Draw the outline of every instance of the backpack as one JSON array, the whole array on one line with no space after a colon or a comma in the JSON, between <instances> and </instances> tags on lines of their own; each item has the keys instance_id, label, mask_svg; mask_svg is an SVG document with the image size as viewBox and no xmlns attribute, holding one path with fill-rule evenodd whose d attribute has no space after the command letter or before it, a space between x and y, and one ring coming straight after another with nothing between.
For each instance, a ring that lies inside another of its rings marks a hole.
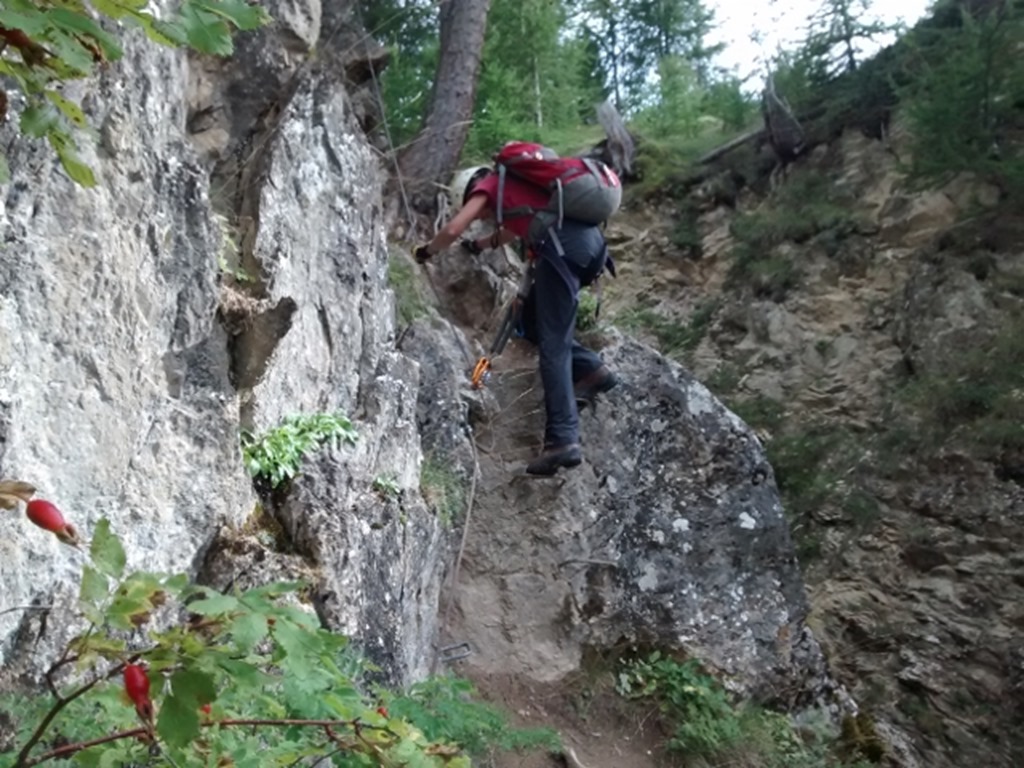
<instances>
[{"instance_id":1,"label":"backpack","mask_svg":"<svg viewBox=\"0 0 1024 768\"><path fill-rule=\"evenodd\" d=\"M620 208L622 193L621 181L615 172L604 163L595 159L575 157L559 157L554 150L539 144L527 142L509 142L493 157L498 177L496 218L499 229L505 217L532 215L527 237L531 245L539 242L551 228L559 229L564 217L595 225L602 224ZM537 186L551 193L548 204L539 210L526 206L503 209L504 183L507 174Z\"/></svg>"}]
</instances>

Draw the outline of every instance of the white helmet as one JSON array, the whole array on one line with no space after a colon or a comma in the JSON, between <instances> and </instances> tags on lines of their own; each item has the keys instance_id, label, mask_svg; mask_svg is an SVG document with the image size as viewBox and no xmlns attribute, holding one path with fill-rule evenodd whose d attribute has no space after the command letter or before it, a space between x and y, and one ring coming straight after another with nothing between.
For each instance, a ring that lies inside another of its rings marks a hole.
<instances>
[{"instance_id":1,"label":"white helmet","mask_svg":"<svg viewBox=\"0 0 1024 768\"><path fill-rule=\"evenodd\" d=\"M449 187L450 206L457 210L465 204L467 196L471 193L473 188L491 169L487 166L474 166L456 172Z\"/></svg>"}]
</instances>

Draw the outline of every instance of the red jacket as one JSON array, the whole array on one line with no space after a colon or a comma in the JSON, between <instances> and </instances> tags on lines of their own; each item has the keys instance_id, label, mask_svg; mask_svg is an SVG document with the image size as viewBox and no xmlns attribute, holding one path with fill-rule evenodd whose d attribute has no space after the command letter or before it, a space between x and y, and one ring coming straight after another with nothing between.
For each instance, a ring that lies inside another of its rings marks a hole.
<instances>
[{"instance_id":1,"label":"red jacket","mask_svg":"<svg viewBox=\"0 0 1024 768\"><path fill-rule=\"evenodd\" d=\"M503 226L520 238L527 239L529 225L532 218L532 214L509 217L507 212L513 209L527 207L535 211L544 209L550 200L550 194L535 185L524 182L507 174L504 183L502 208L506 212L503 218ZM497 173L491 173L475 185L470 197L479 194L485 194L492 214L497 211L497 194L499 179Z\"/></svg>"}]
</instances>

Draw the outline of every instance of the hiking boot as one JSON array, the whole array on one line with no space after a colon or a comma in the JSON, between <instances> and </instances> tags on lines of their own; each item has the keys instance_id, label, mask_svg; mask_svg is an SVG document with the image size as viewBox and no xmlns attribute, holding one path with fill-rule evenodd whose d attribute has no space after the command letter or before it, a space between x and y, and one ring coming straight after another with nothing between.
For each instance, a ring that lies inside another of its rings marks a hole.
<instances>
[{"instance_id":1,"label":"hiking boot","mask_svg":"<svg viewBox=\"0 0 1024 768\"><path fill-rule=\"evenodd\" d=\"M577 402L585 405L593 403L597 395L608 391L619 384L619 379L607 366L603 365L574 384L574 392Z\"/></svg>"},{"instance_id":2,"label":"hiking boot","mask_svg":"<svg viewBox=\"0 0 1024 768\"><path fill-rule=\"evenodd\" d=\"M582 455L578 442L565 445L545 448L539 457L527 465L526 472L532 475L551 476L555 474L560 467L569 468L578 466L582 461Z\"/></svg>"}]
</instances>

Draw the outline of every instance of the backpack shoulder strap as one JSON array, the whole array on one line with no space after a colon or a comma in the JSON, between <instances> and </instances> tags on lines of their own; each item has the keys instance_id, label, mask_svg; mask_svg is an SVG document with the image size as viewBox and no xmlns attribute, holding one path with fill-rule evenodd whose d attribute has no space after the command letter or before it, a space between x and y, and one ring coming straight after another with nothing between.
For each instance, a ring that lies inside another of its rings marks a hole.
<instances>
[{"instance_id":1,"label":"backpack shoulder strap","mask_svg":"<svg viewBox=\"0 0 1024 768\"><path fill-rule=\"evenodd\" d=\"M504 195L504 188L507 169L503 163L497 163L498 179L498 183L496 197L496 222L499 229L502 227L503 221Z\"/></svg>"}]
</instances>

